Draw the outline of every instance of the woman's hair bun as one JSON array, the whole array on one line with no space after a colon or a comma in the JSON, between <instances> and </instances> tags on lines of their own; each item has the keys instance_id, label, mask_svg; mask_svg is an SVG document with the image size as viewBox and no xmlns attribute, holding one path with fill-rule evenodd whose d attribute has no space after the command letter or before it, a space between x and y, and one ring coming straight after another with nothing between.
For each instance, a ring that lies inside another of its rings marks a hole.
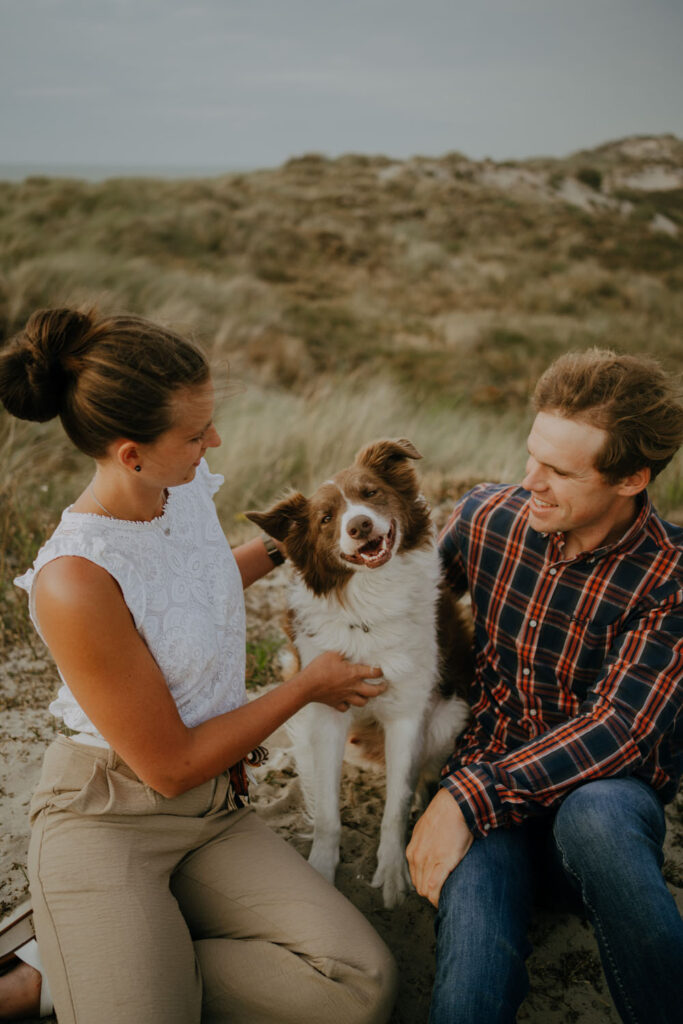
<instances>
[{"instance_id":1,"label":"woman's hair bun","mask_svg":"<svg viewBox=\"0 0 683 1024\"><path fill-rule=\"evenodd\" d=\"M8 411L18 418L42 422L58 416L65 390L77 374L79 353L86 347L87 337L94 325L91 314L68 308L37 310L31 315L24 330L11 339L0 353L0 399Z\"/></svg>"},{"instance_id":2,"label":"woman's hair bun","mask_svg":"<svg viewBox=\"0 0 683 1024\"><path fill-rule=\"evenodd\" d=\"M38 311L30 317L25 328L0 351L0 400L11 414L23 419L44 421L58 415L67 435L80 451L96 459L105 457L112 442L123 437L141 444L153 443L175 423L176 411L173 399L178 391L206 384L211 379L207 359L193 343L157 324L132 314L100 316L95 312L61 308Z\"/></svg>"}]
</instances>

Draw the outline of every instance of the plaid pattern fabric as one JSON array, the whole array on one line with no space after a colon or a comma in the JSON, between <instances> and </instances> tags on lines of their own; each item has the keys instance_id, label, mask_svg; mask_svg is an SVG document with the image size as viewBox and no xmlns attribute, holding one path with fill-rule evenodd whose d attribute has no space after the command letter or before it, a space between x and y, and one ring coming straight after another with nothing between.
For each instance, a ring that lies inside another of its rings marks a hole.
<instances>
[{"instance_id":1,"label":"plaid pattern fabric","mask_svg":"<svg viewBox=\"0 0 683 1024\"><path fill-rule=\"evenodd\" d=\"M581 783L601 777L636 776L651 784L665 802L675 795L683 763L683 530L661 520L645 496L636 521L617 544L563 559L563 535L538 533L528 526L528 493L519 487L480 484L459 501L439 540L447 582L457 592L470 591L475 625L476 673L471 696L473 717L443 771L442 783L457 801L474 836L483 836L492 828L514 824L557 805L567 793Z\"/></svg>"}]
</instances>

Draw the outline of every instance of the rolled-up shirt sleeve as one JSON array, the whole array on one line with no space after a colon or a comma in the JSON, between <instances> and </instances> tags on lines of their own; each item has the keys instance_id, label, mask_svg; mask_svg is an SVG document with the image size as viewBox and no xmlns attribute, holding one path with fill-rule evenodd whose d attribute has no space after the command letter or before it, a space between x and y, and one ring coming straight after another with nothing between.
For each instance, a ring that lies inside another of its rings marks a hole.
<instances>
[{"instance_id":1,"label":"rolled-up shirt sleeve","mask_svg":"<svg viewBox=\"0 0 683 1024\"><path fill-rule=\"evenodd\" d=\"M483 837L493 828L514 824L556 805L577 785L600 778L636 775L647 761L646 779L657 788L658 746L667 743L667 759L683 760L680 744L681 710L683 706L683 592L669 590L666 596L631 619L614 641L602 669L574 717L547 730L503 756L460 765L456 755L446 764L441 782L458 803L473 835ZM669 778L662 770L662 784Z\"/></svg>"}]
</instances>

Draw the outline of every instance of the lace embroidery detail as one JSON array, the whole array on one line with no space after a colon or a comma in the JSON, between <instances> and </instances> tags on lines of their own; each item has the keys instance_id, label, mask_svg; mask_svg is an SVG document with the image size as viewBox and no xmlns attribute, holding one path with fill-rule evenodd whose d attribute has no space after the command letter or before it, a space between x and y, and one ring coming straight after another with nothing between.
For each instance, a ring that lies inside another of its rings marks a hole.
<instances>
[{"instance_id":1,"label":"lace embroidery detail","mask_svg":"<svg viewBox=\"0 0 683 1024\"><path fill-rule=\"evenodd\" d=\"M31 617L39 633L32 597L32 586L36 573L52 559L65 555L82 556L106 569L118 583L135 624L164 675L183 721L190 727L245 703L245 612L241 576L219 522L212 498L224 478L210 473L203 459L192 482L170 490L163 514L151 522L136 523L65 511L55 532L38 553L33 567L14 582L29 593ZM72 730L99 735L75 700L65 680L49 710Z\"/></svg>"}]
</instances>

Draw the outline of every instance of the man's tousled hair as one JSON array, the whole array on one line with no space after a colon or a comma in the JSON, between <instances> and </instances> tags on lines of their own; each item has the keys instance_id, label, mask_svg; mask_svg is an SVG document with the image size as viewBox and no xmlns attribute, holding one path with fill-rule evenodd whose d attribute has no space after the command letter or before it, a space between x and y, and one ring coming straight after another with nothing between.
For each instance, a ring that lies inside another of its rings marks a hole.
<instances>
[{"instance_id":1,"label":"man's tousled hair","mask_svg":"<svg viewBox=\"0 0 683 1024\"><path fill-rule=\"evenodd\" d=\"M606 431L607 441L596 459L595 468L611 483L616 483L640 469L649 467L653 479L665 468L683 442L683 395L680 382L649 357L619 354L609 350L594 348L585 351L568 353L555 361L539 379L532 397L536 412L554 412L571 419L581 420Z\"/></svg>"}]
</instances>

